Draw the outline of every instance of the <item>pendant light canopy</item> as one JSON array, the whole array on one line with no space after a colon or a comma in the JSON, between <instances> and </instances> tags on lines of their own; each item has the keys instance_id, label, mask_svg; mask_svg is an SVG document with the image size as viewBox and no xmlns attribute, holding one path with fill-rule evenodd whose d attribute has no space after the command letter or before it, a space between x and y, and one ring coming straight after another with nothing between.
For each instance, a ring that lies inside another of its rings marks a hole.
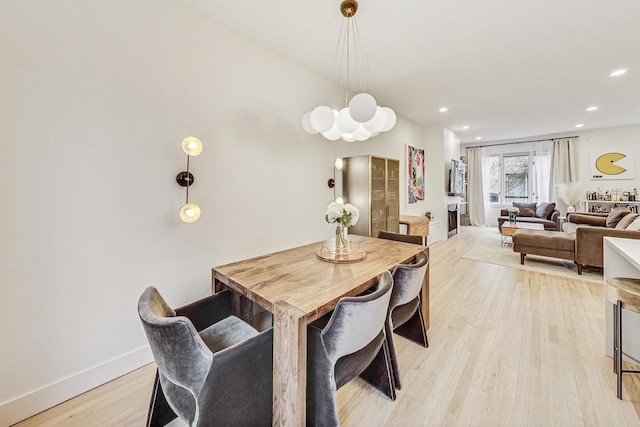
<instances>
[{"instance_id":1,"label":"pendant light canopy","mask_svg":"<svg viewBox=\"0 0 640 427\"><path fill-rule=\"evenodd\" d=\"M303 128L310 134L320 134L327 139L332 140L342 139L347 142L362 141L392 129L396 122L396 114L391 108L380 106L375 96L375 92L363 45L358 31L355 15L358 9L358 2L354 0L344 0L339 7L344 18L333 60L331 65L327 82L327 105L319 105L304 115L302 121Z\"/></svg>"}]
</instances>

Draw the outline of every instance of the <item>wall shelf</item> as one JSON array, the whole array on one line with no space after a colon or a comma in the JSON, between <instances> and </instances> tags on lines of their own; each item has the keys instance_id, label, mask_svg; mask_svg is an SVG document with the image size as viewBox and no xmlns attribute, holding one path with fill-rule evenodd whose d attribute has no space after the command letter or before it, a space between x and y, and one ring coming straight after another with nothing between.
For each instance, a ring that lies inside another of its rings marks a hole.
<instances>
[{"instance_id":1,"label":"wall shelf","mask_svg":"<svg viewBox=\"0 0 640 427\"><path fill-rule=\"evenodd\" d=\"M640 212L640 201L616 201L594 200L581 200L579 202L580 210L584 212L599 212L606 213L610 212L612 207L628 207L631 211L636 213Z\"/></svg>"}]
</instances>

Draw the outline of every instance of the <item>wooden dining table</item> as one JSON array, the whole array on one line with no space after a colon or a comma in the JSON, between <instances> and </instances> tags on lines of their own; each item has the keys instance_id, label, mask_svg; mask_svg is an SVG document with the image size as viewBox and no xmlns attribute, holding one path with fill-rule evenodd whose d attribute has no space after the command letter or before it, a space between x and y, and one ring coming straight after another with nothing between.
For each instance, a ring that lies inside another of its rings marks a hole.
<instances>
[{"instance_id":1,"label":"wooden dining table","mask_svg":"<svg viewBox=\"0 0 640 427\"><path fill-rule=\"evenodd\" d=\"M323 262L317 255L324 253L334 245L332 241L315 243L212 268L212 292L229 289L235 293L234 310L246 320L251 321L254 311L253 304L257 304L273 314L274 341L273 374L273 426L305 426L306 395L307 324L330 312L341 297L358 295L377 283L382 273L391 270L398 264L411 262L419 252L428 249L422 246L389 240L350 235L350 243L353 251L364 251L366 255L361 261L350 263ZM422 294L425 321L428 326L428 277L427 273Z\"/></svg>"}]
</instances>

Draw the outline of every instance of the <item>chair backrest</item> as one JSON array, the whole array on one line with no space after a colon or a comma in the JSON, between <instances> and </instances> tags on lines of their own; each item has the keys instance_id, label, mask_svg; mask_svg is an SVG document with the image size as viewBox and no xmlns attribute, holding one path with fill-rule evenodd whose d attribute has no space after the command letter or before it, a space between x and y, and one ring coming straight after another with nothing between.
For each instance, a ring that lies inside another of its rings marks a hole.
<instances>
[{"instance_id":1,"label":"chair backrest","mask_svg":"<svg viewBox=\"0 0 640 427\"><path fill-rule=\"evenodd\" d=\"M400 264L396 266L393 273L394 285L390 303L390 309L407 303L413 300L420 295L421 290L428 265L429 259L425 251L421 251L416 256L415 262L411 264Z\"/></svg>"},{"instance_id":2,"label":"chair backrest","mask_svg":"<svg viewBox=\"0 0 640 427\"><path fill-rule=\"evenodd\" d=\"M342 356L353 353L363 348L377 337L383 329L393 286L393 278L389 272L384 272L380 279L377 288L373 293L355 297L344 297L339 300L329 321L321 333L323 344L328 357L334 363Z\"/></svg>"},{"instance_id":3,"label":"chair backrest","mask_svg":"<svg viewBox=\"0 0 640 427\"><path fill-rule=\"evenodd\" d=\"M185 317L175 315L175 311L171 309L155 287L148 287L141 296L138 303L138 312L144 328L153 355L159 371L169 381L191 391L195 394L201 389L210 368L213 355L202 340L192 323Z\"/></svg>"},{"instance_id":4,"label":"chair backrest","mask_svg":"<svg viewBox=\"0 0 640 427\"><path fill-rule=\"evenodd\" d=\"M379 231L377 237L379 238L416 244L421 245L423 244L423 240L422 236L415 235L411 235L396 233L385 231Z\"/></svg>"}]
</instances>

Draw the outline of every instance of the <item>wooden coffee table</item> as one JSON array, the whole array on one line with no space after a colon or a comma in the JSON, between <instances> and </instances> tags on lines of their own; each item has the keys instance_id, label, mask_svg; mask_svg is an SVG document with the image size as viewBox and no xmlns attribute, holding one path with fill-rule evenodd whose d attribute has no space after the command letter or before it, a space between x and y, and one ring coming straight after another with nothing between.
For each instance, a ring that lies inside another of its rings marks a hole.
<instances>
[{"instance_id":1,"label":"wooden coffee table","mask_svg":"<svg viewBox=\"0 0 640 427\"><path fill-rule=\"evenodd\" d=\"M544 225L536 223L516 222L515 223L503 222L501 229L501 246L509 243L506 238L513 235L517 229L525 229L544 230Z\"/></svg>"}]
</instances>

